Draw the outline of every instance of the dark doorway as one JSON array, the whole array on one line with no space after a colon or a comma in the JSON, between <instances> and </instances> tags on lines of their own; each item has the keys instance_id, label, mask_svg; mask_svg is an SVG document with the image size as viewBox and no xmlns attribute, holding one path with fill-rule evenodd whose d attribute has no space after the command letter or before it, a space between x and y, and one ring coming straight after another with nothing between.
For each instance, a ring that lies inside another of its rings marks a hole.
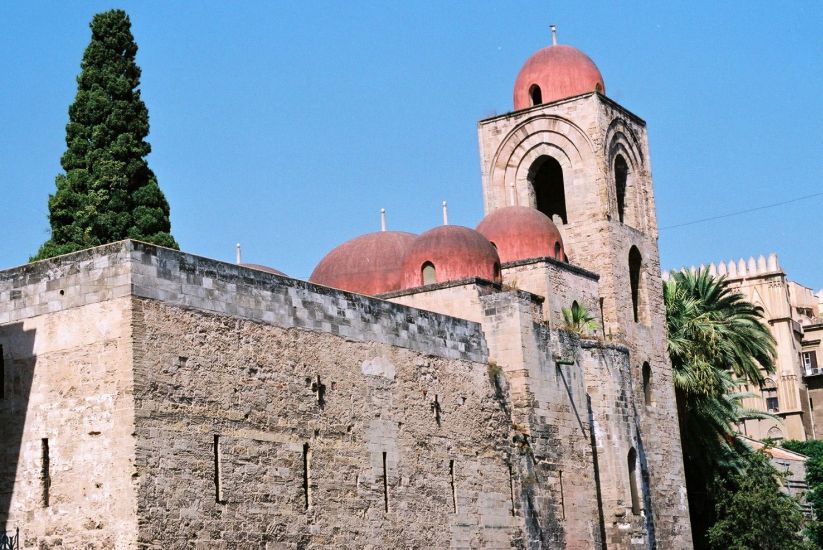
<instances>
[{"instance_id":1,"label":"dark doorway","mask_svg":"<svg viewBox=\"0 0 823 550\"><path fill-rule=\"evenodd\" d=\"M530 172L530 179L535 195L536 208L551 218L555 215L559 216L564 225L568 222L567 217L564 184L563 171L558 161L551 157L543 156L535 161Z\"/></svg>"}]
</instances>

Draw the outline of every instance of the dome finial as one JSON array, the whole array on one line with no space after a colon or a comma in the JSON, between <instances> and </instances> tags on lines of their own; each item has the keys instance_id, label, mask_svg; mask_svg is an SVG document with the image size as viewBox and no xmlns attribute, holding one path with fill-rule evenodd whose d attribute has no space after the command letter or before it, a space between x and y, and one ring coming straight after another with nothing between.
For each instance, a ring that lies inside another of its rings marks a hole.
<instances>
[{"instance_id":1,"label":"dome finial","mask_svg":"<svg viewBox=\"0 0 823 550\"><path fill-rule=\"evenodd\" d=\"M447 202L443 200L442 204L443 220L443 225L448 225L448 219Z\"/></svg>"},{"instance_id":2,"label":"dome finial","mask_svg":"<svg viewBox=\"0 0 823 550\"><path fill-rule=\"evenodd\" d=\"M236 245L236 264L239 265L242 263L241 260L241 246L239 242Z\"/></svg>"},{"instance_id":3,"label":"dome finial","mask_svg":"<svg viewBox=\"0 0 823 550\"><path fill-rule=\"evenodd\" d=\"M553 24L550 26L552 38L552 45L557 45L557 26Z\"/></svg>"},{"instance_id":4,"label":"dome finial","mask_svg":"<svg viewBox=\"0 0 823 550\"><path fill-rule=\"evenodd\" d=\"M380 212L381 222L381 231L384 232L386 231L386 210L385 208L381 208Z\"/></svg>"}]
</instances>

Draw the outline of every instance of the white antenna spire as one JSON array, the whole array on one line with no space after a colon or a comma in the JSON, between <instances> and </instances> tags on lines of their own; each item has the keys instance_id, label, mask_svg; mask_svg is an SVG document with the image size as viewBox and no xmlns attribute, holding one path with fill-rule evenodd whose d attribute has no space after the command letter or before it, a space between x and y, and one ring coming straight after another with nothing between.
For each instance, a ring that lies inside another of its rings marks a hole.
<instances>
[{"instance_id":1,"label":"white antenna spire","mask_svg":"<svg viewBox=\"0 0 823 550\"><path fill-rule=\"evenodd\" d=\"M380 212L381 222L381 231L384 232L386 231L386 210L385 208L381 208Z\"/></svg>"},{"instance_id":2,"label":"white antenna spire","mask_svg":"<svg viewBox=\"0 0 823 550\"><path fill-rule=\"evenodd\" d=\"M511 181L509 189L509 195L510 205L512 206L516 206L516 196L515 183Z\"/></svg>"},{"instance_id":3,"label":"white antenna spire","mask_svg":"<svg viewBox=\"0 0 823 550\"><path fill-rule=\"evenodd\" d=\"M236 245L236 264L240 265L241 263L241 246L239 242Z\"/></svg>"},{"instance_id":4,"label":"white antenna spire","mask_svg":"<svg viewBox=\"0 0 823 550\"><path fill-rule=\"evenodd\" d=\"M553 24L550 26L552 38L552 45L557 45L557 26Z\"/></svg>"},{"instance_id":5,"label":"white antenna spire","mask_svg":"<svg viewBox=\"0 0 823 550\"><path fill-rule=\"evenodd\" d=\"M448 225L448 219L447 202L443 200L442 204L443 220L443 225Z\"/></svg>"}]
</instances>

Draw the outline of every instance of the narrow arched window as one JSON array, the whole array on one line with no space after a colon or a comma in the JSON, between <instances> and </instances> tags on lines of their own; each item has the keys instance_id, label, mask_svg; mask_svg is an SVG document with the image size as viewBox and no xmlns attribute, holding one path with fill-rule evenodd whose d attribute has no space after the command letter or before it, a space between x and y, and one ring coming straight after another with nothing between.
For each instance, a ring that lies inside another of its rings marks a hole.
<instances>
[{"instance_id":1,"label":"narrow arched window","mask_svg":"<svg viewBox=\"0 0 823 550\"><path fill-rule=\"evenodd\" d=\"M567 216L564 183L563 170L559 162L554 158L547 156L540 156L532 165L529 171L529 178L534 194L536 208L555 222L557 217L563 225L567 223Z\"/></svg>"},{"instance_id":2,"label":"narrow arched window","mask_svg":"<svg viewBox=\"0 0 823 550\"><path fill-rule=\"evenodd\" d=\"M595 91L598 93L603 93L603 89L602 85L598 82L595 87Z\"/></svg>"},{"instance_id":3,"label":"narrow arched window","mask_svg":"<svg viewBox=\"0 0 823 550\"><path fill-rule=\"evenodd\" d=\"M425 262L422 267L421 271L422 279L422 284L425 285L433 284L437 282L435 266L430 262Z\"/></svg>"},{"instance_id":4,"label":"narrow arched window","mask_svg":"<svg viewBox=\"0 0 823 550\"><path fill-rule=\"evenodd\" d=\"M554 258L559 261L563 260L562 259L561 250L561 246L559 242L555 242L554 249Z\"/></svg>"},{"instance_id":5,"label":"narrow arched window","mask_svg":"<svg viewBox=\"0 0 823 550\"><path fill-rule=\"evenodd\" d=\"M637 247L632 246L629 255L629 269L631 293L633 312L633 317L635 322L639 321L641 293L642 275L641 271L642 267L642 257Z\"/></svg>"},{"instance_id":6,"label":"narrow arched window","mask_svg":"<svg viewBox=\"0 0 823 550\"><path fill-rule=\"evenodd\" d=\"M496 262L495 261L493 268L493 272L494 282L500 282L501 280L501 271L500 264Z\"/></svg>"},{"instance_id":7,"label":"narrow arched window","mask_svg":"<svg viewBox=\"0 0 823 550\"><path fill-rule=\"evenodd\" d=\"M651 368L648 362L645 362L642 367L642 377L644 397L644 401L646 406L652 406L652 399L651 376L652 378Z\"/></svg>"},{"instance_id":8,"label":"narrow arched window","mask_svg":"<svg viewBox=\"0 0 823 550\"><path fill-rule=\"evenodd\" d=\"M632 514L639 515L641 510L640 499L640 493L638 485L637 466L637 454L634 448L630 448L627 459L628 465L631 506Z\"/></svg>"},{"instance_id":9,"label":"narrow arched window","mask_svg":"<svg viewBox=\"0 0 823 550\"><path fill-rule=\"evenodd\" d=\"M542 104L542 94L541 90L539 86L533 83L529 90L529 94L532 106L534 106Z\"/></svg>"},{"instance_id":10,"label":"narrow arched window","mask_svg":"<svg viewBox=\"0 0 823 550\"><path fill-rule=\"evenodd\" d=\"M628 172L628 166L625 160L621 155L617 155L614 162L614 172L618 217L619 221L623 224L625 215L625 208Z\"/></svg>"},{"instance_id":11,"label":"narrow arched window","mask_svg":"<svg viewBox=\"0 0 823 550\"><path fill-rule=\"evenodd\" d=\"M764 381L761 387L761 391L765 402L765 407L768 412L779 412L779 405L777 389L775 383L772 379L768 378L764 380Z\"/></svg>"}]
</instances>

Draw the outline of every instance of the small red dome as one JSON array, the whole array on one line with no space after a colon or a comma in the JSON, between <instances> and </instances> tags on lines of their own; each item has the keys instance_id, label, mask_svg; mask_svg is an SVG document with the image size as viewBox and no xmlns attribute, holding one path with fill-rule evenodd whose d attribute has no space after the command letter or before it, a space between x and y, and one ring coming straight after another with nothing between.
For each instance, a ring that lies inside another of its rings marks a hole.
<instances>
[{"instance_id":1,"label":"small red dome","mask_svg":"<svg viewBox=\"0 0 823 550\"><path fill-rule=\"evenodd\" d=\"M551 219L541 212L533 208L522 206L511 206L498 209L486 215L477 227L478 231L495 246L502 263L532 258L549 257L564 261L565 255L561 234Z\"/></svg>"},{"instance_id":2,"label":"small red dome","mask_svg":"<svg viewBox=\"0 0 823 550\"><path fill-rule=\"evenodd\" d=\"M373 295L400 289L401 279L401 266L403 258L417 236L411 233L394 231L381 231L360 236L344 243L333 249L321 260L312 273L309 280L314 283L366 295Z\"/></svg>"},{"instance_id":3,"label":"small red dome","mask_svg":"<svg viewBox=\"0 0 823 550\"><path fill-rule=\"evenodd\" d=\"M601 73L591 59L578 49L567 45L552 45L538 51L527 60L517 77L514 88L514 107L517 111L537 104L548 103L565 98L596 91L605 94L605 86Z\"/></svg>"},{"instance_id":4,"label":"small red dome","mask_svg":"<svg viewBox=\"0 0 823 550\"><path fill-rule=\"evenodd\" d=\"M287 276L286 274L280 271L270 267L258 264L248 263L241 263L240 266L246 268L253 269L269 273L281 276Z\"/></svg>"},{"instance_id":5,"label":"small red dome","mask_svg":"<svg viewBox=\"0 0 823 550\"><path fill-rule=\"evenodd\" d=\"M413 288L427 284L438 283L472 277L476 277L497 282L501 281L500 270L500 260L496 251L489 241L475 230L466 227L453 225L444 225L429 230L417 237L403 260L403 269L402 288Z\"/></svg>"}]
</instances>

